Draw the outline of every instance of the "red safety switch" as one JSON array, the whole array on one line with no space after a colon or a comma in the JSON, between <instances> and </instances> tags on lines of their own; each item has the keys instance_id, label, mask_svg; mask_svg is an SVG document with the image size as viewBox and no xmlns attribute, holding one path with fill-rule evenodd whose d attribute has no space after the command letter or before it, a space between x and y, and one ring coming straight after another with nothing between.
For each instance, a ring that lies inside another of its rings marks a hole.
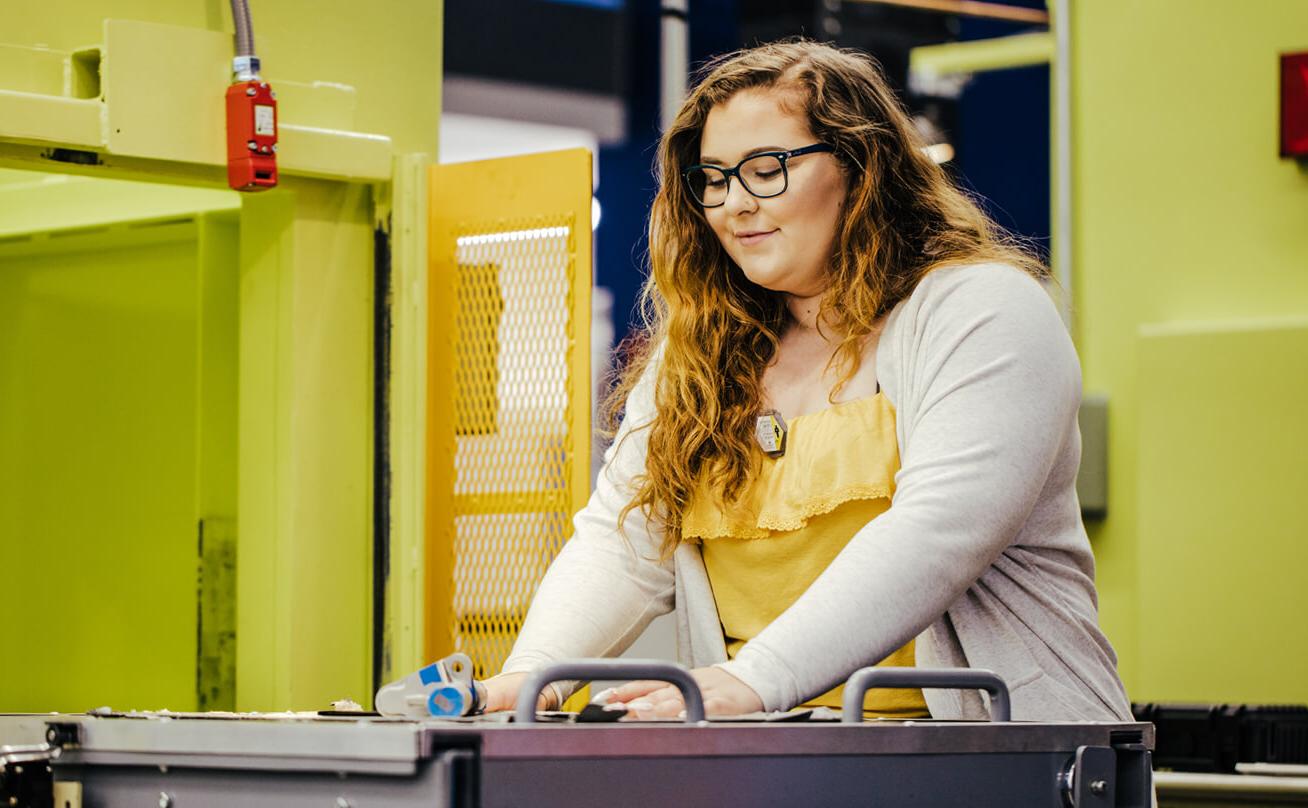
<instances>
[{"instance_id":1,"label":"red safety switch","mask_svg":"<svg viewBox=\"0 0 1308 808\"><path fill-rule=\"evenodd\" d=\"M1308 52L1281 55L1281 156L1308 160Z\"/></svg>"},{"instance_id":2,"label":"red safety switch","mask_svg":"<svg viewBox=\"0 0 1308 808\"><path fill-rule=\"evenodd\" d=\"M229 86L226 96L228 182L233 189L247 191L267 189L277 186L276 154L277 150L277 118L275 94L266 82L255 79L236 82Z\"/></svg>"}]
</instances>

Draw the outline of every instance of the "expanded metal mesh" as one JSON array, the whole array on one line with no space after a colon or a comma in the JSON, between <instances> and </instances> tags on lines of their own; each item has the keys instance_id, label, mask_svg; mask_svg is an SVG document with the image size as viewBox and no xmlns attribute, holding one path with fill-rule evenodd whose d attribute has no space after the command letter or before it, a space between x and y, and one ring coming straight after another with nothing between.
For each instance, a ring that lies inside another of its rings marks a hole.
<instances>
[{"instance_id":1,"label":"expanded metal mesh","mask_svg":"<svg viewBox=\"0 0 1308 808\"><path fill-rule=\"evenodd\" d=\"M457 241L458 285L456 336L456 425L453 617L454 648L471 656L479 679L498 672L511 649L531 599L545 571L571 532L571 464L589 460L573 453L572 351L576 348L573 297L574 261L569 220L546 220L510 232L462 231Z\"/></svg>"}]
</instances>

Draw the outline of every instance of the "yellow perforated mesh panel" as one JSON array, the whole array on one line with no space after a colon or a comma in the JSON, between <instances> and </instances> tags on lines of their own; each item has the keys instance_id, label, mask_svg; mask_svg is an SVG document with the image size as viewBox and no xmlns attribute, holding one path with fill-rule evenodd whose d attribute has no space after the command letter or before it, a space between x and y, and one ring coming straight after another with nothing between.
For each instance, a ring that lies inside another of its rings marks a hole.
<instances>
[{"instance_id":1,"label":"yellow perforated mesh panel","mask_svg":"<svg viewBox=\"0 0 1308 808\"><path fill-rule=\"evenodd\" d=\"M497 673L508 656L543 573L571 533L571 517L589 495L589 421L590 155L576 151L439 168L446 187L433 189L433 219L431 384L428 565L429 657L462 650L473 659L477 678Z\"/></svg>"},{"instance_id":2,"label":"yellow perforated mesh panel","mask_svg":"<svg viewBox=\"0 0 1308 808\"><path fill-rule=\"evenodd\" d=\"M573 272L569 224L555 220L551 226L494 234L467 232L457 239L460 272L456 383L456 421L467 428L458 434L456 455L453 613L455 650L470 654L479 677L497 672L510 651L537 584L571 530L570 464L573 426L569 384L571 347L575 341L571 296Z\"/></svg>"}]
</instances>

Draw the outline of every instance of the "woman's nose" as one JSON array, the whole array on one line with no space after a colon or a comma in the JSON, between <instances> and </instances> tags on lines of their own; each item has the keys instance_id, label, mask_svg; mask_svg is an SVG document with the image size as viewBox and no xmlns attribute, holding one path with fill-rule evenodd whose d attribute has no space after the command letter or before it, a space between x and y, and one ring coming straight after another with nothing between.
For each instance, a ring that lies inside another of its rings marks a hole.
<instances>
[{"instance_id":1,"label":"woman's nose","mask_svg":"<svg viewBox=\"0 0 1308 808\"><path fill-rule=\"evenodd\" d=\"M730 178L724 205L725 210L731 214L750 212L757 208L757 199L745 189L738 176Z\"/></svg>"}]
</instances>

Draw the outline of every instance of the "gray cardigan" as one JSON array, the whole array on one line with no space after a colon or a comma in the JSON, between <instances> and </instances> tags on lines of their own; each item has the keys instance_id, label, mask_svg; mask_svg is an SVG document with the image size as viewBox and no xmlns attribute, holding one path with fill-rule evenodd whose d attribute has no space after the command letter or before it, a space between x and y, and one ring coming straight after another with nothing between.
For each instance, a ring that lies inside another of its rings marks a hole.
<instances>
[{"instance_id":1,"label":"gray cardigan","mask_svg":"<svg viewBox=\"0 0 1308 808\"><path fill-rule=\"evenodd\" d=\"M1097 624L1094 564L1074 488L1080 453L1077 413L1080 396L1079 364L1064 326L1041 284L1014 267L993 264L950 267L933 271L889 315L877 349L878 382L895 409L901 464L891 508L859 531L799 600L727 662L716 605L697 544L682 544L670 560L658 561L659 526L632 510L620 536L615 517L631 496L631 480L642 471L653 407L653 371L638 384L589 503L575 518L575 534L556 558L538 590L505 672L526 671L563 658L618 655L659 615L676 608L680 659L693 667L719 665L757 691L768 710L787 709L840 683L859 667L874 664L915 636L919 667L988 667L1009 683L1015 720L1130 720L1129 702L1116 672L1116 656ZM986 712L982 694L928 689L927 704L936 718L982 718Z\"/></svg>"}]
</instances>

